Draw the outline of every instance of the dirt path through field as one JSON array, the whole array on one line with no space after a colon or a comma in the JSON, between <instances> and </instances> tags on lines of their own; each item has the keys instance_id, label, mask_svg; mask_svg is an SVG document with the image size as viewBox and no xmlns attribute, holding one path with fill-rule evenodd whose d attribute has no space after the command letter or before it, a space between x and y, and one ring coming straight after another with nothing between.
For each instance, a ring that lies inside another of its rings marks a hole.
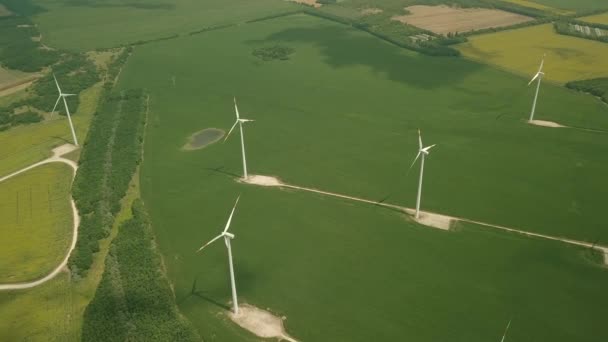
<instances>
[{"instance_id":1,"label":"dirt path through field","mask_svg":"<svg viewBox=\"0 0 608 342\"><path fill-rule=\"evenodd\" d=\"M497 229L513 233L521 234L526 236L561 242L566 244L596 249L604 254L604 264L608 266L608 247L571 239L526 231L521 229L511 228L495 224L487 223L465 218L424 211L420 211L421 218L417 221L421 224L445 230L449 230L453 223L458 221L472 223L483 227ZM415 209L388 203L382 203L377 201L325 191L283 183L278 178L270 176L252 175L246 180L239 179L239 181L250 184L263 186L287 188L304 191L355 201L398 210L411 215L415 215Z\"/></svg>"},{"instance_id":2,"label":"dirt path through field","mask_svg":"<svg viewBox=\"0 0 608 342\"><path fill-rule=\"evenodd\" d=\"M0 290L14 290L31 288L42 284L52 279L64 269L67 265L68 260L72 252L75 247L78 236L78 228L80 221L80 217L73 198L70 198L71 205L73 213L73 228L72 241L69 250L61 263L51 272L47 275L34 281L6 284L0 284ZM71 144L66 144L53 149L53 156L40 162L31 165L25 168L8 175L0 178L0 183L11 178L40 166L51 163L63 163L69 165L73 170L72 182L75 176L78 166L74 161L61 157L79 148Z\"/></svg>"}]
</instances>

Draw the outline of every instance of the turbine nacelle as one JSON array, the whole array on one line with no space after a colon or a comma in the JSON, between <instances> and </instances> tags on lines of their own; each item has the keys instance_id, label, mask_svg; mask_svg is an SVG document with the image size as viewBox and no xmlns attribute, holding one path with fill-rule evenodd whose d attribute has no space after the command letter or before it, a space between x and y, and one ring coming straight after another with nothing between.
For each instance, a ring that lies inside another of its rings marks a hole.
<instances>
[{"instance_id":1,"label":"turbine nacelle","mask_svg":"<svg viewBox=\"0 0 608 342\"><path fill-rule=\"evenodd\" d=\"M221 234L212 239L205 244L196 251L199 252L205 248L221 238L225 238L234 239L235 235L229 232L228 231L236 208L240 198L240 196L238 196L236 201L234 205L232 210L225 227Z\"/></svg>"}]
</instances>

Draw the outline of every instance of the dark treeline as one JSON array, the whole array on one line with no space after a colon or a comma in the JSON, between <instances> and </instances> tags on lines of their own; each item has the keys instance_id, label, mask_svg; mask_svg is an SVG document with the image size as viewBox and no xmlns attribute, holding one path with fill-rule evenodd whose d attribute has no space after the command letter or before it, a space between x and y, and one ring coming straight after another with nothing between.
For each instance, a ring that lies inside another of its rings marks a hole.
<instances>
[{"instance_id":1,"label":"dark treeline","mask_svg":"<svg viewBox=\"0 0 608 342\"><path fill-rule=\"evenodd\" d=\"M4 108L0 108L0 131L4 131L12 127L23 124L35 123L43 120L44 118L37 113L32 111L28 111L14 115L13 111L8 111Z\"/></svg>"},{"instance_id":2,"label":"dark treeline","mask_svg":"<svg viewBox=\"0 0 608 342\"><path fill-rule=\"evenodd\" d=\"M563 35L567 35L585 39L593 40L608 43L608 35L597 35L594 31L595 28L601 29L608 32L608 25L599 24L593 23L588 23L583 21L577 20L562 20L554 22L554 28L556 32ZM591 29L590 34L578 31L572 27L573 25L577 25L589 27Z\"/></svg>"},{"instance_id":3,"label":"dark treeline","mask_svg":"<svg viewBox=\"0 0 608 342\"><path fill-rule=\"evenodd\" d=\"M588 93L598 97L602 99L602 101L608 104L608 78L597 78L595 79L584 80L578 81L572 81L567 83L566 86L568 88Z\"/></svg>"},{"instance_id":4,"label":"dark treeline","mask_svg":"<svg viewBox=\"0 0 608 342\"><path fill-rule=\"evenodd\" d=\"M31 38L39 37L40 35L37 29L31 21L25 17L16 16L0 20L0 62L2 66L9 69L20 70L26 72L34 72L41 71L43 68L53 64L59 60L61 54L57 51L43 48L40 42L35 41Z\"/></svg>"},{"instance_id":5,"label":"dark treeline","mask_svg":"<svg viewBox=\"0 0 608 342\"><path fill-rule=\"evenodd\" d=\"M114 218L120 208L120 199L125 195L130 181L141 158L140 152L143 139L143 127L147 105L147 97L142 90L130 90L117 94L112 92L112 85L130 51L128 48L110 66L102 95L101 104L92 121L88 136L83 148L79 164L79 169L74 182L73 195L80 214L82 218L79 229L79 239L68 264L74 274L81 277L91 266L93 254L99 250L99 240L107 236L114 222Z\"/></svg>"},{"instance_id":6,"label":"dark treeline","mask_svg":"<svg viewBox=\"0 0 608 342\"><path fill-rule=\"evenodd\" d=\"M103 275L94 297L85 310L82 331L82 342L111 341L121 342L126 341L201 341L200 337L189 321L180 314L176 305L173 293L163 271L161 260L158 254L149 219L141 201L136 200L132 206L133 217L120 226L118 234L111 244L110 251L105 261L105 267Z\"/></svg>"},{"instance_id":7,"label":"dark treeline","mask_svg":"<svg viewBox=\"0 0 608 342\"><path fill-rule=\"evenodd\" d=\"M453 39L438 36L431 32L427 31L405 24L383 18L379 16L368 16L357 19L351 19L324 12L311 8L307 8L302 11L304 13L354 27L358 29L369 33L379 38L397 46L433 56L459 56L461 52L441 42L445 39ZM428 41L415 41L409 38L409 36L424 33L434 38Z\"/></svg>"}]
</instances>

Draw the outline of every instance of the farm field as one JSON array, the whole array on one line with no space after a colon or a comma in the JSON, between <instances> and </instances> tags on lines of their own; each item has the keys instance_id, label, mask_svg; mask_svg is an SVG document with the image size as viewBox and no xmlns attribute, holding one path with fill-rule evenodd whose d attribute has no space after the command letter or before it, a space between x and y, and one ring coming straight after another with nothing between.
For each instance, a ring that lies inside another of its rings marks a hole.
<instances>
[{"instance_id":1,"label":"farm field","mask_svg":"<svg viewBox=\"0 0 608 342\"><path fill-rule=\"evenodd\" d=\"M469 42L457 46L464 56L503 68L522 75L531 77L537 70L543 54L547 54L545 66L546 78L552 81L563 83L570 81L608 76L608 44L559 34L555 33L551 24L536 26L469 37Z\"/></svg>"},{"instance_id":2,"label":"farm field","mask_svg":"<svg viewBox=\"0 0 608 342\"><path fill-rule=\"evenodd\" d=\"M4 5L0 4L0 17L4 17L12 15L12 14Z\"/></svg>"},{"instance_id":3,"label":"farm field","mask_svg":"<svg viewBox=\"0 0 608 342\"><path fill-rule=\"evenodd\" d=\"M61 263L72 240L72 229L73 215L69 200L72 175L72 170L69 166L61 164L46 164L0 183L0 214L3 219L0 223L0 283L13 283L34 280L47 274Z\"/></svg>"},{"instance_id":4,"label":"farm field","mask_svg":"<svg viewBox=\"0 0 608 342\"><path fill-rule=\"evenodd\" d=\"M35 74L22 72L15 70L11 70L0 67L0 92L9 88L27 81L35 77Z\"/></svg>"},{"instance_id":5,"label":"farm field","mask_svg":"<svg viewBox=\"0 0 608 342\"><path fill-rule=\"evenodd\" d=\"M120 88L146 87L150 94L150 109L141 182L143 198L151 217L179 306L207 340L242 341L252 337L216 315L229 300L225 254L220 244L198 255L193 252L221 229L236 195L243 194L233 225L235 262L241 300L286 316L287 331L299 340L333 340L368 341L380 335L387 340L456 341L498 340L511 316L520 326L509 334L515 340L593 341L606 334L602 319L606 308L593 305L603 300L608 275L587 250L460 225L455 232L443 232L410 223L398 212L296 192L259 188L234 182L241 169L238 137L195 151L180 150L191 134L206 128L229 129L234 119L232 96L237 96L242 117L257 120L245 127L250 173L278 176L288 183L410 206L414 204L417 171L406 174L417 148L416 130L421 127L426 144L439 143L427 161L423 209L555 235L593 241L608 241L600 204L608 191L601 185L608 166L601 156L608 147L604 135L573 129L555 130L525 125L534 89L526 87L527 79L465 60L426 57L397 48L357 31L312 17L297 15L138 47L121 75ZM608 129L608 110L597 99L546 83L543 92L538 116L574 126ZM252 55L253 49L280 44L296 50L289 60L264 62Z\"/></svg>"},{"instance_id":6,"label":"farm field","mask_svg":"<svg viewBox=\"0 0 608 342\"><path fill-rule=\"evenodd\" d=\"M595 15L579 18L579 19L583 21L591 23L608 24L608 13L605 13L601 14Z\"/></svg>"},{"instance_id":7,"label":"farm field","mask_svg":"<svg viewBox=\"0 0 608 342\"><path fill-rule=\"evenodd\" d=\"M608 3L603 0L578 0L574 1L570 0L530 0L533 2L550 7L567 10L578 11L576 12L585 11L603 9L608 9Z\"/></svg>"},{"instance_id":8,"label":"farm field","mask_svg":"<svg viewBox=\"0 0 608 342\"><path fill-rule=\"evenodd\" d=\"M392 18L395 20L428 30L438 34L446 35L449 33L459 33L488 28L508 26L533 20L532 18L517 14L499 10L476 8L459 8L442 5L438 6L415 5L404 8L412 13Z\"/></svg>"},{"instance_id":9,"label":"farm field","mask_svg":"<svg viewBox=\"0 0 608 342\"><path fill-rule=\"evenodd\" d=\"M551 13L565 15L574 14L575 12L573 11L560 9L551 7L535 2L531 0L501 0L504 2L513 3L519 5L525 6L526 7L538 9Z\"/></svg>"},{"instance_id":10,"label":"farm field","mask_svg":"<svg viewBox=\"0 0 608 342\"><path fill-rule=\"evenodd\" d=\"M161 0L148 1L144 4L139 5L133 1L119 0L106 1L103 6L82 1L71 5L67 2L59 2L52 0L37 0L34 2L48 10L33 17L43 36L42 43L55 48L82 51L113 47L138 41L156 39L195 31L214 26L240 23L245 21L297 9L295 4L279 0L258 0L254 1L244 0L178 0L169 2Z\"/></svg>"}]
</instances>

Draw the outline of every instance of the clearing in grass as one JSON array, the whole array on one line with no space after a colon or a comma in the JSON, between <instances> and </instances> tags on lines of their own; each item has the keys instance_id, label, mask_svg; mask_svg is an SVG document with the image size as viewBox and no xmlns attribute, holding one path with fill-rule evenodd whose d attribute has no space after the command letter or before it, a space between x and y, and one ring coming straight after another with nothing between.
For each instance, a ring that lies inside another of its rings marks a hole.
<instances>
[{"instance_id":1,"label":"clearing in grass","mask_svg":"<svg viewBox=\"0 0 608 342\"><path fill-rule=\"evenodd\" d=\"M69 166L58 163L41 166L9 179L0 184L0 204L0 215L3 219L0 223L0 283L10 283L34 280L47 274L57 266L64 258L72 238L73 213L70 204L70 191L73 171Z\"/></svg>"},{"instance_id":2,"label":"clearing in grass","mask_svg":"<svg viewBox=\"0 0 608 342\"><path fill-rule=\"evenodd\" d=\"M469 37L469 42L457 46L464 56L486 63L501 67L523 76L532 76L537 70L542 56L546 53L545 72L545 79L563 83L570 81L608 76L608 44L559 34L555 33L552 24L536 26Z\"/></svg>"},{"instance_id":3,"label":"clearing in grass","mask_svg":"<svg viewBox=\"0 0 608 342\"><path fill-rule=\"evenodd\" d=\"M417 5L404 8L411 14L393 17L393 19L414 26L439 34L446 35L449 33L459 33L490 28L495 28L513 25L533 20L533 18L500 10L479 8L466 8L452 7L444 5L436 6Z\"/></svg>"},{"instance_id":4,"label":"clearing in grass","mask_svg":"<svg viewBox=\"0 0 608 342\"><path fill-rule=\"evenodd\" d=\"M239 138L187 153L181 151L185 138L201 127L231 128L234 118L233 96L237 96L242 115L257 121L246 128L247 163L252 174L273 175L291 184L412 207L415 202L417 171L406 173L417 151L417 128L421 129L427 142L439 144L425 166L424 210L589 241L608 240L602 206L608 190L600 187L608 170L605 135L576 130L558 130L526 125L534 89L526 86L528 79L463 59L431 58L400 49L354 29L306 15L296 15L143 46L136 49L122 73L119 89L147 86L151 100L141 178L142 193L180 308L197 327L204 340L249 341L257 338L217 314L229 309L230 289L225 250L221 244L195 255L201 244L216 235L238 194L242 194L232 225L236 278L240 301L284 317L287 334L298 340L368 341L382 335L386 340L440 341L444 340L481 341L497 337L515 312L519 326L510 332L515 340L592 341L606 329L602 319L608 309L594 304L606 297L607 274L591 251L460 224L451 232L427 228L404 220L403 213L318 195L236 182L242 167ZM594 98L546 82L536 116L568 125L608 129L608 108ZM287 44L296 51L288 61L261 62L250 52L258 47ZM180 80L173 89L171 75Z\"/></svg>"}]
</instances>

